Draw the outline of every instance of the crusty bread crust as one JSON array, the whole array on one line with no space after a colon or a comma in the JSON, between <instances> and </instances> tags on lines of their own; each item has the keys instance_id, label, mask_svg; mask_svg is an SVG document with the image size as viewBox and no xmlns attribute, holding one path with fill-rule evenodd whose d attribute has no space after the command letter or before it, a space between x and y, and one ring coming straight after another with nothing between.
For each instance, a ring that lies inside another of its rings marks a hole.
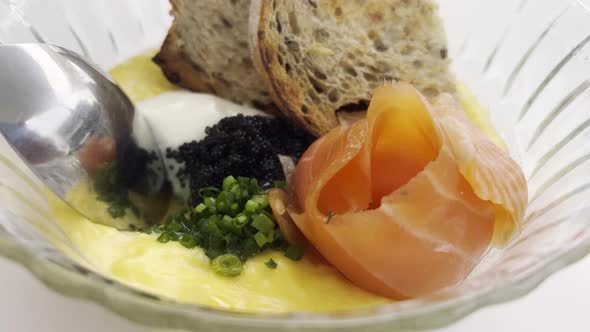
<instances>
[{"instance_id":1,"label":"crusty bread crust","mask_svg":"<svg viewBox=\"0 0 590 332\"><path fill-rule=\"evenodd\" d=\"M214 87L210 82L206 82L200 79L202 75L190 65L183 55L180 49L178 36L176 30L176 18L171 26L163 44L159 52L154 56L153 61L160 66L164 74L171 83L175 84L187 89L201 92L216 93ZM169 0L172 7L170 13L175 18L178 8L176 0Z\"/></svg>"},{"instance_id":2,"label":"crusty bread crust","mask_svg":"<svg viewBox=\"0 0 590 332\"><path fill-rule=\"evenodd\" d=\"M243 71L239 73L230 71L230 68L211 68L205 64L191 58L186 51L187 47L200 48L204 47L186 40L187 36L183 36L180 32L191 29L190 22L185 19L181 21L180 16L186 14L186 7L193 5L185 0L170 0L172 7L171 11L174 21L160 50L152 60L158 64L169 81L184 88L194 91L214 94L238 103L247 104L266 111L275 112L276 108L264 88L260 87L259 81L256 71L252 65L252 79L246 82L242 79L247 72ZM221 50L211 48L211 56L217 56L240 59L244 54L223 54ZM233 1L217 0L215 6L220 7L234 5ZM208 24L216 24L213 18L203 17L202 25L214 28ZM239 26L233 27L234 31L243 33L245 40L247 35L247 30ZM247 20L248 13L244 13L243 21ZM247 46L244 46L245 53L249 52ZM181 12L181 8L185 8L185 12ZM206 53L209 49L203 48ZM184 24L183 28L178 24ZM245 64L242 68L248 68ZM243 6L242 2L237 5ZM240 82L245 84L240 86Z\"/></svg>"},{"instance_id":3,"label":"crusty bread crust","mask_svg":"<svg viewBox=\"0 0 590 332\"><path fill-rule=\"evenodd\" d=\"M368 1L362 4L350 1L322 1L252 0L250 18L250 45L253 62L275 103L285 115L319 137L339 124L337 110L365 110L370 100L373 89L385 81L404 80L414 85L429 98L441 92L454 92L454 79L449 71L445 36L441 21L436 12L436 4L429 0L382 0Z\"/></svg>"},{"instance_id":4,"label":"crusty bread crust","mask_svg":"<svg viewBox=\"0 0 590 332\"><path fill-rule=\"evenodd\" d=\"M172 83L193 91L217 94L213 82L207 82L200 79L202 75L190 65L183 55L178 45L178 37L175 31L175 24L173 24L170 29L168 34L159 52L154 56L153 61L159 65L167 79Z\"/></svg>"},{"instance_id":5,"label":"crusty bread crust","mask_svg":"<svg viewBox=\"0 0 590 332\"><path fill-rule=\"evenodd\" d=\"M250 9L250 46L252 59L255 67L260 75L275 103L283 115L300 125L316 136L320 136L339 124L334 112L327 112L325 119L318 119L302 111L303 101L301 97L303 88L298 80L290 80L286 71L278 63L278 53L279 35L275 30L267 29L268 22L273 19L272 1L262 0L253 0ZM291 84L280 84L287 81Z\"/></svg>"}]
</instances>

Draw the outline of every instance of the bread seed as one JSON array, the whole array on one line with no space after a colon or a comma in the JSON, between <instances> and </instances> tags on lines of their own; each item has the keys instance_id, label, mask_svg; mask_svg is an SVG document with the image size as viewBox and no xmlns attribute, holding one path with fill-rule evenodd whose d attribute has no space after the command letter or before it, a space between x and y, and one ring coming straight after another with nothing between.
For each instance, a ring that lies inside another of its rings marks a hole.
<instances>
[{"instance_id":1,"label":"bread seed","mask_svg":"<svg viewBox=\"0 0 590 332\"><path fill-rule=\"evenodd\" d=\"M322 43L326 41L329 37L329 33L324 29L319 28L313 30L313 35L316 42Z\"/></svg>"},{"instance_id":2,"label":"bread seed","mask_svg":"<svg viewBox=\"0 0 590 332\"><path fill-rule=\"evenodd\" d=\"M299 52L299 45L296 41L292 39L288 36L285 36L284 41L289 51L294 52Z\"/></svg>"},{"instance_id":3,"label":"bread seed","mask_svg":"<svg viewBox=\"0 0 590 332\"><path fill-rule=\"evenodd\" d=\"M293 33L294 34L296 35L299 34L300 30L297 19L296 14L293 12L289 12L288 16L289 18L289 23Z\"/></svg>"},{"instance_id":4,"label":"bread seed","mask_svg":"<svg viewBox=\"0 0 590 332\"><path fill-rule=\"evenodd\" d=\"M313 87L316 92L320 94L324 93L324 89L321 82L312 76L309 76L309 80Z\"/></svg>"},{"instance_id":5,"label":"bread seed","mask_svg":"<svg viewBox=\"0 0 590 332\"><path fill-rule=\"evenodd\" d=\"M316 68L313 68L312 71L315 77L321 80L326 80L327 78L327 76L322 72Z\"/></svg>"},{"instance_id":6,"label":"bread seed","mask_svg":"<svg viewBox=\"0 0 590 332\"><path fill-rule=\"evenodd\" d=\"M380 52L384 52L388 50L388 48L380 39L376 39L375 41L374 39L374 46L376 50Z\"/></svg>"},{"instance_id":7,"label":"bread seed","mask_svg":"<svg viewBox=\"0 0 590 332\"><path fill-rule=\"evenodd\" d=\"M338 92L336 90L332 90L328 95L328 97L329 101L334 103L338 101L339 97Z\"/></svg>"},{"instance_id":8,"label":"bread seed","mask_svg":"<svg viewBox=\"0 0 590 332\"><path fill-rule=\"evenodd\" d=\"M347 73L352 76L355 77L357 76L357 73L353 67L347 66L345 66L343 67L346 72Z\"/></svg>"},{"instance_id":9,"label":"bread seed","mask_svg":"<svg viewBox=\"0 0 590 332\"><path fill-rule=\"evenodd\" d=\"M282 33L282 26L280 21L278 17L278 15L275 19L276 23L276 27L279 34Z\"/></svg>"},{"instance_id":10,"label":"bread seed","mask_svg":"<svg viewBox=\"0 0 590 332\"><path fill-rule=\"evenodd\" d=\"M225 27L231 29L233 26L231 22L225 18L222 17L222 22Z\"/></svg>"},{"instance_id":11,"label":"bread seed","mask_svg":"<svg viewBox=\"0 0 590 332\"><path fill-rule=\"evenodd\" d=\"M373 82L376 81L376 77L372 74L365 72L364 71L363 76L367 81Z\"/></svg>"},{"instance_id":12,"label":"bread seed","mask_svg":"<svg viewBox=\"0 0 590 332\"><path fill-rule=\"evenodd\" d=\"M318 104L320 103L320 100L316 93L312 90L310 90L309 92L308 90L308 95L312 102Z\"/></svg>"}]
</instances>

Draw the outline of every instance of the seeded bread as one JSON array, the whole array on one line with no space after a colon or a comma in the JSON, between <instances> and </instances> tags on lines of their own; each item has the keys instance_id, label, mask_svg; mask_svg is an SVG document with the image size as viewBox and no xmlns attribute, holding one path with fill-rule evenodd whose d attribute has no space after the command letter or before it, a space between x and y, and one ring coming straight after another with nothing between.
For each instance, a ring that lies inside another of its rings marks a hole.
<instances>
[{"instance_id":1,"label":"seeded bread","mask_svg":"<svg viewBox=\"0 0 590 332\"><path fill-rule=\"evenodd\" d=\"M412 84L429 98L444 92L455 92L455 86L453 78L449 71L445 33L434 2L427 0L367 0L363 1L343 0L252 0L250 19L250 44L253 61L275 102L284 114L304 126L314 134L321 135L339 124L335 112L343 110L365 110L374 89L385 81L402 80Z\"/></svg>"},{"instance_id":2,"label":"seeded bread","mask_svg":"<svg viewBox=\"0 0 590 332\"><path fill-rule=\"evenodd\" d=\"M247 104L262 109L268 109L272 103L271 99L261 79L256 73L251 60L248 45L248 19L250 0L210 0L206 1L186 0L171 0L174 22L159 53L154 57L154 61L160 66L168 79L173 83L194 91L212 93L240 104Z\"/></svg>"}]
</instances>

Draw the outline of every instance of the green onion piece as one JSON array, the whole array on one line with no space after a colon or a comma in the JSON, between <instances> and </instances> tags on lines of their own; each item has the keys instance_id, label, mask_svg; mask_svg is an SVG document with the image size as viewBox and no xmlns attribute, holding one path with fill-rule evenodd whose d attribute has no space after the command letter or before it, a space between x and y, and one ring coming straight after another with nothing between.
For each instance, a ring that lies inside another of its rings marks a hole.
<instances>
[{"instance_id":1,"label":"green onion piece","mask_svg":"<svg viewBox=\"0 0 590 332\"><path fill-rule=\"evenodd\" d=\"M328 224L331 220L336 214L334 211L329 211L327 215L325 223Z\"/></svg>"},{"instance_id":2,"label":"green onion piece","mask_svg":"<svg viewBox=\"0 0 590 332\"><path fill-rule=\"evenodd\" d=\"M230 207L230 212L235 215L236 214L239 212L239 204L237 203L233 203Z\"/></svg>"},{"instance_id":3,"label":"green onion piece","mask_svg":"<svg viewBox=\"0 0 590 332\"><path fill-rule=\"evenodd\" d=\"M241 191L240 186L236 183L228 190L236 196L234 197L240 197Z\"/></svg>"},{"instance_id":4,"label":"green onion piece","mask_svg":"<svg viewBox=\"0 0 590 332\"><path fill-rule=\"evenodd\" d=\"M169 231L176 232L180 231L182 229L182 225L179 223L177 219L173 219L169 224L168 222L167 228Z\"/></svg>"},{"instance_id":5,"label":"green onion piece","mask_svg":"<svg viewBox=\"0 0 590 332\"><path fill-rule=\"evenodd\" d=\"M273 229L275 225L273 221L265 215L263 214L259 214L259 215L255 217L251 225L259 231L264 233L266 234Z\"/></svg>"},{"instance_id":6,"label":"green onion piece","mask_svg":"<svg viewBox=\"0 0 590 332\"><path fill-rule=\"evenodd\" d=\"M246 214L240 213L242 214L238 214L233 220L234 225L240 229L248 224L249 220L249 218Z\"/></svg>"},{"instance_id":7,"label":"green onion piece","mask_svg":"<svg viewBox=\"0 0 590 332\"><path fill-rule=\"evenodd\" d=\"M203 202L207 208L211 209L215 209L215 204L216 202L215 198L211 197L205 197L203 200Z\"/></svg>"},{"instance_id":8,"label":"green onion piece","mask_svg":"<svg viewBox=\"0 0 590 332\"><path fill-rule=\"evenodd\" d=\"M253 237L259 247L263 247L266 244L272 242L272 237L269 241L269 237L265 234L264 233L259 231Z\"/></svg>"},{"instance_id":9,"label":"green onion piece","mask_svg":"<svg viewBox=\"0 0 590 332\"><path fill-rule=\"evenodd\" d=\"M230 208L234 201L234 198L232 193L228 191L222 191L217 197L216 201L216 205L217 211L224 213L225 212L229 212Z\"/></svg>"},{"instance_id":10,"label":"green onion piece","mask_svg":"<svg viewBox=\"0 0 590 332\"><path fill-rule=\"evenodd\" d=\"M210 186L212 187L206 187L199 189L199 198L200 196L203 200L204 199L207 197L209 197L216 196L220 191L218 188L214 187Z\"/></svg>"},{"instance_id":11,"label":"green onion piece","mask_svg":"<svg viewBox=\"0 0 590 332\"><path fill-rule=\"evenodd\" d=\"M225 254L215 258L211 261L211 265L214 272L220 275L227 277L233 277L237 276L242 273L243 268L243 264L241 260L236 256L232 254Z\"/></svg>"},{"instance_id":12,"label":"green onion piece","mask_svg":"<svg viewBox=\"0 0 590 332\"><path fill-rule=\"evenodd\" d=\"M290 245L286 250L284 255L292 260L297 261L301 259L304 255L304 251L300 248L296 246L292 245Z\"/></svg>"},{"instance_id":13,"label":"green onion piece","mask_svg":"<svg viewBox=\"0 0 590 332\"><path fill-rule=\"evenodd\" d=\"M252 198L252 200L259 204L262 208L266 208L269 204L268 199L268 195L264 194L265 195L257 195Z\"/></svg>"},{"instance_id":14,"label":"green onion piece","mask_svg":"<svg viewBox=\"0 0 590 332\"><path fill-rule=\"evenodd\" d=\"M184 234L180 239L180 244L189 249L190 249L194 248L197 244L196 240L193 236L189 234Z\"/></svg>"},{"instance_id":15,"label":"green onion piece","mask_svg":"<svg viewBox=\"0 0 590 332\"><path fill-rule=\"evenodd\" d=\"M238 176L237 178L238 184L242 187L247 187L249 183L249 178L241 176Z\"/></svg>"},{"instance_id":16,"label":"green onion piece","mask_svg":"<svg viewBox=\"0 0 590 332\"><path fill-rule=\"evenodd\" d=\"M253 238L248 238L243 241L243 242L240 247L240 257L243 257L244 260L249 257L250 257L254 256L260 252L260 246L259 248L256 242Z\"/></svg>"},{"instance_id":17,"label":"green onion piece","mask_svg":"<svg viewBox=\"0 0 590 332\"><path fill-rule=\"evenodd\" d=\"M223 181L223 182L222 186L224 191L230 190L234 185L238 183L237 179L232 176L227 176Z\"/></svg>"},{"instance_id":18,"label":"green onion piece","mask_svg":"<svg viewBox=\"0 0 590 332\"><path fill-rule=\"evenodd\" d=\"M260 207L260 205L256 202L255 201L250 199L250 200L247 201L245 206L245 210L250 213L256 213L259 211Z\"/></svg>"},{"instance_id":19,"label":"green onion piece","mask_svg":"<svg viewBox=\"0 0 590 332\"><path fill-rule=\"evenodd\" d=\"M263 263L269 268L272 269L276 269L278 264L271 258L271 260L270 258L267 262Z\"/></svg>"},{"instance_id":20,"label":"green onion piece","mask_svg":"<svg viewBox=\"0 0 590 332\"><path fill-rule=\"evenodd\" d=\"M258 184L258 182L255 178L251 178L249 182L248 189L251 195L252 194L260 192L260 188Z\"/></svg>"},{"instance_id":21,"label":"green onion piece","mask_svg":"<svg viewBox=\"0 0 590 332\"><path fill-rule=\"evenodd\" d=\"M157 239L158 241L162 243L166 243L170 241L171 240L170 235L168 232L163 232Z\"/></svg>"},{"instance_id":22,"label":"green onion piece","mask_svg":"<svg viewBox=\"0 0 590 332\"><path fill-rule=\"evenodd\" d=\"M228 215L224 215L221 219L220 222L221 228L226 231L231 231L233 227L233 219L232 217Z\"/></svg>"},{"instance_id":23,"label":"green onion piece","mask_svg":"<svg viewBox=\"0 0 590 332\"><path fill-rule=\"evenodd\" d=\"M203 213L207 208L206 204L200 203L194 208L195 212L199 213Z\"/></svg>"}]
</instances>

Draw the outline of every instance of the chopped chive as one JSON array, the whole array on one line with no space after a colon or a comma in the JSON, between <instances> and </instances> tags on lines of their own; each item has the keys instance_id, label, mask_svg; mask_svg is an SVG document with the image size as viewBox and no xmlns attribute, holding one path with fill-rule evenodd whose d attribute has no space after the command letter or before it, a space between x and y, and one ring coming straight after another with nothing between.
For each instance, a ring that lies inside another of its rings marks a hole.
<instances>
[{"instance_id":1,"label":"chopped chive","mask_svg":"<svg viewBox=\"0 0 590 332\"><path fill-rule=\"evenodd\" d=\"M165 224L150 227L144 231L159 234L158 241L162 242L177 241L186 248L201 247L211 260L211 268L223 275L237 275L241 271L243 262L267 249L283 250L287 256L293 259L300 259L302 252L296 248L286 248L286 243L275 221L268 199L268 194L265 190L270 189L273 182L264 183L261 187L256 179L240 177L226 177L223 181L222 190L214 187L202 188L201 192L202 202L191 208L186 207L177 213L168 217ZM238 260L235 269L226 272L227 265L231 266L231 259Z\"/></svg>"},{"instance_id":2,"label":"chopped chive","mask_svg":"<svg viewBox=\"0 0 590 332\"><path fill-rule=\"evenodd\" d=\"M334 211L329 211L326 218L325 224L328 224L331 220L336 214Z\"/></svg>"},{"instance_id":3,"label":"chopped chive","mask_svg":"<svg viewBox=\"0 0 590 332\"><path fill-rule=\"evenodd\" d=\"M207 198L205 197L209 197L216 196L220 191L218 188L210 186L211 187L206 187L199 189L199 197L201 197L203 199Z\"/></svg>"},{"instance_id":4,"label":"chopped chive","mask_svg":"<svg viewBox=\"0 0 590 332\"><path fill-rule=\"evenodd\" d=\"M304 255L304 251L300 248L296 246L292 245L290 245L286 250L284 255L292 260L297 261L301 259Z\"/></svg>"},{"instance_id":5,"label":"chopped chive","mask_svg":"<svg viewBox=\"0 0 590 332\"><path fill-rule=\"evenodd\" d=\"M250 200L247 201L245 206L245 210L250 213L256 213L259 211L260 205L256 202L255 201L250 199Z\"/></svg>"},{"instance_id":6,"label":"chopped chive","mask_svg":"<svg viewBox=\"0 0 590 332\"><path fill-rule=\"evenodd\" d=\"M261 233L260 231L255 234L254 235L254 239L259 247L263 247L266 244L270 242L268 236L262 232Z\"/></svg>"},{"instance_id":7,"label":"chopped chive","mask_svg":"<svg viewBox=\"0 0 590 332\"><path fill-rule=\"evenodd\" d=\"M251 225L259 231L265 233L267 233L272 230L275 226L274 222L268 217L264 214L260 214L255 217L254 217L253 221Z\"/></svg>"},{"instance_id":8,"label":"chopped chive","mask_svg":"<svg viewBox=\"0 0 590 332\"><path fill-rule=\"evenodd\" d=\"M241 187L247 187L249 183L249 178L240 176L238 176L237 179L238 182Z\"/></svg>"},{"instance_id":9,"label":"chopped chive","mask_svg":"<svg viewBox=\"0 0 590 332\"><path fill-rule=\"evenodd\" d=\"M232 176L227 176L223 181L223 182L222 186L224 191L227 191L231 189L234 185L238 183L237 179Z\"/></svg>"},{"instance_id":10,"label":"chopped chive","mask_svg":"<svg viewBox=\"0 0 590 332\"><path fill-rule=\"evenodd\" d=\"M184 234L180 239L180 244L189 249L190 249L194 248L197 244L196 240L193 236L189 234Z\"/></svg>"},{"instance_id":11,"label":"chopped chive","mask_svg":"<svg viewBox=\"0 0 590 332\"><path fill-rule=\"evenodd\" d=\"M268 268L272 269L276 269L278 265L272 258L270 259L266 262L264 263Z\"/></svg>"},{"instance_id":12,"label":"chopped chive","mask_svg":"<svg viewBox=\"0 0 590 332\"><path fill-rule=\"evenodd\" d=\"M234 218L234 222L242 227L248 224L249 220L249 218L246 214L242 213L240 213Z\"/></svg>"},{"instance_id":13,"label":"chopped chive","mask_svg":"<svg viewBox=\"0 0 590 332\"><path fill-rule=\"evenodd\" d=\"M157 239L158 241L162 243L166 243L170 241L171 240L170 235L168 232L163 232Z\"/></svg>"},{"instance_id":14,"label":"chopped chive","mask_svg":"<svg viewBox=\"0 0 590 332\"><path fill-rule=\"evenodd\" d=\"M203 213L207 208L207 206L203 203L199 203L195 208L195 212L199 213Z\"/></svg>"},{"instance_id":15,"label":"chopped chive","mask_svg":"<svg viewBox=\"0 0 590 332\"><path fill-rule=\"evenodd\" d=\"M220 275L227 277L233 277L237 276L242 273L243 268L243 264L239 257L232 254L226 254L218 256L211 261L211 266L214 272Z\"/></svg>"},{"instance_id":16,"label":"chopped chive","mask_svg":"<svg viewBox=\"0 0 590 332\"><path fill-rule=\"evenodd\" d=\"M234 214L235 214L239 212L239 204L237 203L232 203L230 207L230 212Z\"/></svg>"},{"instance_id":17,"label":"chopped chive","mask_svg":"<svg viewBox=\"0 0 590 332\"><path fill-rule=\"evenodd\" d=\"M173 219L167 226L167 228L169 231L176 232L180 231L182 229L182 225L177 221L179 220Z\"/></svg>"},{"instance_id":18,"label":"chopped chive","mask_svg":"<svg viewBox=\"0 0 590 332\"><path fill-rule=\"evenodd\" d=\"M215 204L216 202L215 198L211 197L206 197L203 199L203 203L204 203L206 207L210 209L215 208Z\"/></svg>"}]
</instances>

